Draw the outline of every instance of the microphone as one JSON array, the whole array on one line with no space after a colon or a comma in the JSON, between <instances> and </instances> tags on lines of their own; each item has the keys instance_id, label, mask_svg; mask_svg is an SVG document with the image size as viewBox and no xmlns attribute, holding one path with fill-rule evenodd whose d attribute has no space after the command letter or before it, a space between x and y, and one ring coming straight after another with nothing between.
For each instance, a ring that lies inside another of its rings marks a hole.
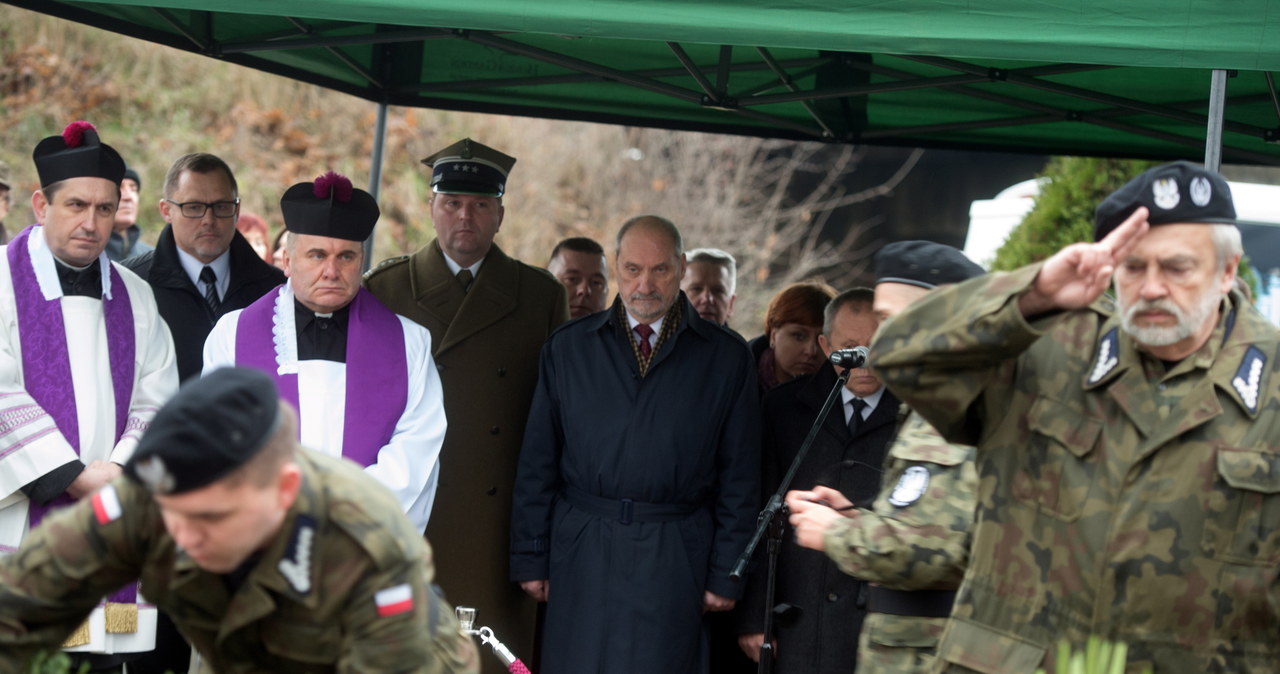
<instances>
[{"instance_id":1,"label":"microphone","mask_svg":"<svg viewBox=\"0 0 1280 674\"><path fill-rule=\"evenodd\" d=\"M842 349L834 351L830 354L829 359L834 366L849 369L861 368L865 366L869 352L867 347L863 346L859 346L848 349Z\"/></svg>"}]
</instances>

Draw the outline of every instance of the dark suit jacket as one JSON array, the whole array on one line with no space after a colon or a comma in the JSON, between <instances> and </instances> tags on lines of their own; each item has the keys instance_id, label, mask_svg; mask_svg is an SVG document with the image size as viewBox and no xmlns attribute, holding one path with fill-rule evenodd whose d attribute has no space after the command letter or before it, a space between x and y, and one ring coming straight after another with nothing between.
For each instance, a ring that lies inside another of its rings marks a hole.
<instances>
[{"instance_id":1,"label":"dark suit jacket","mask_svg":"<svg viewBox=\"0 0 1280 674\"><path fill-rule=\"evenodd\" d=\"M201 373L203 345L218 318L231 311L244 308L286 280L283 272L263 261L239 233L235 233L230 246L230 280L218 313L211 312L202 294L192 282L181 265L171 225L166 225L158 238L156 249L129 259L122 263L149 283L152 287L160 313L168 325L175 345L177 366L181 381Z\"/></svg>"},{"instance_id":2,"label":"dark suit jacket","mask_svg":"<svg viewBox=\"0 0 1280 674\"><path fill-rule=\"evenodd\" d=\"M865 611L865 583L845 574L822 553L797 546L789 523L785 529L778 562L775 603L787 603L800 609L794 619L777 621L778 658L776 672L783 674L824 674L851 671L856 660L857 641ZM856 504L869 504L878 493L886 450L896 432L900 403L887 388L869 417L863 421L855 438L850 433L843 413L842 398L837 399L789 488L807 490L820 482L838 489ZM780 385L765 395L763 404L762 483L765 500L776 491L837 379L833 366L826 364L817 372ZM738 610L742 633L762 632L767 568L763 542L747 581L746 595ZM841 464L848 460L858 463L847 468Z\"/></svg>"},{"instance_id":3,"label":"dark suit jacket","mask_svg":"<svg viewBox=\"0 0 1280 674\"><path fill-rule=\"evenodd\" d=\"M386 261L366 275L365 284L388 308L425 326L431 334L433 355L441 378L448 427L441 454L439 486L426 534L434 550L437 578L451 603L478 608L478 624L489 625L516 654L532 654L535 604L508 578L508 535L516 464L537 378L539 351L550 332L569 318L565 288L551 274L511 258L494 245L467 293L451 274L436 241L411 256ZM486 672L504 671L497 658L483 658Z\"/></svg>"}]
</instances>

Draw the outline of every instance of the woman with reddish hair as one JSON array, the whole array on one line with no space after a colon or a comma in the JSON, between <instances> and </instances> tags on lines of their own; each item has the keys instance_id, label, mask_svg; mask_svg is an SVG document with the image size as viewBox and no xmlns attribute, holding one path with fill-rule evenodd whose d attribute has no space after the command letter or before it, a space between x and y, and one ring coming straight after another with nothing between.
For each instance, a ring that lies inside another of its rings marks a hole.
<instances>
[{"instance_id":1,"label":"woman with reddish hair","mask_svg":"<svg viewBox=\"0 0 1280 674\"><path fill-rule=\"evenodd\" d=\"M749 344L756 358L761 394L799 375L815 373L823 362L824 354L818 343L824 320L824 310L828 302L837 294L834 288L822 282L803 282L790 285L773 297L767 309L763 335L752 340Z\"/></svg>"},{"instance_id":2,"label":"woman with reddish hair","mask_svg":"<svg viewBox=\"0 0 1280 674\"><path fill-rule=\"evenodd\" d=\"M250 212L241 211L236 224L237 229L259 256L268 264L272 263L271 250L269 246L271 240L267 223L261 216Z\"/></svg>"}]
</instances>

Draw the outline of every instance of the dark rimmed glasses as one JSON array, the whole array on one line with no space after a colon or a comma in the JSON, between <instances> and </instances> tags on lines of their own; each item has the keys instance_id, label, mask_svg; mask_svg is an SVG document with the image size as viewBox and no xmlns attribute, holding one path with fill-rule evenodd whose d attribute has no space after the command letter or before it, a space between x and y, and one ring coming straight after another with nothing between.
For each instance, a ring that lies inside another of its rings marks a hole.
<instances>
[{"instance_id":1,"label":"dark rimmed glasses","mask_svg":"<svg viewBox=\"0 0 1280 674\"><path fill-rule=\"evenodd\" d=\"M182 215L187 218L202 218L208 210L212 208L215 218L229 218L235 215L237 206L240 202L239 198L225 201L209 202L192 201L179 203L167 198L164 200L179 208Z\"/></svg>"}]
</instances>

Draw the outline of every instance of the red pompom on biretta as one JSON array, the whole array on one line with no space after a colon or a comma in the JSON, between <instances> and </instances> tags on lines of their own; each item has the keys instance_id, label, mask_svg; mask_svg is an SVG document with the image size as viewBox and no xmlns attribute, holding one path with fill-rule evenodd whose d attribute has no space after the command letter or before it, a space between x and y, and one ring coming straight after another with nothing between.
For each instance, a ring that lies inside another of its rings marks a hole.
<instances>
[{"instance_id":1,"label":"red pompom on biretta","mask_svg":"<svg viewBox=\"0 0 1280 674\"><path fill-rule=\"evenodd\" d=\"M66 126L61 135L67 148L74 148L80 146L84 139L84 135L86 131L91 130L97 132L96 127L92 124L86 121L75 121Z\"/></svg>"},{"instance_id":2,"label":"red pompom on biretta","mask_svg":"<svg viewBox=\"0 0 1280 674\"><path fill-rule=\"evenodd\" d=\"M327 199L331 196L340 203L348 203L352 197L353 187L352 182L346 177L331 170L314 180L314 193L317 198Z\"/></svg>"}]
</instances>

